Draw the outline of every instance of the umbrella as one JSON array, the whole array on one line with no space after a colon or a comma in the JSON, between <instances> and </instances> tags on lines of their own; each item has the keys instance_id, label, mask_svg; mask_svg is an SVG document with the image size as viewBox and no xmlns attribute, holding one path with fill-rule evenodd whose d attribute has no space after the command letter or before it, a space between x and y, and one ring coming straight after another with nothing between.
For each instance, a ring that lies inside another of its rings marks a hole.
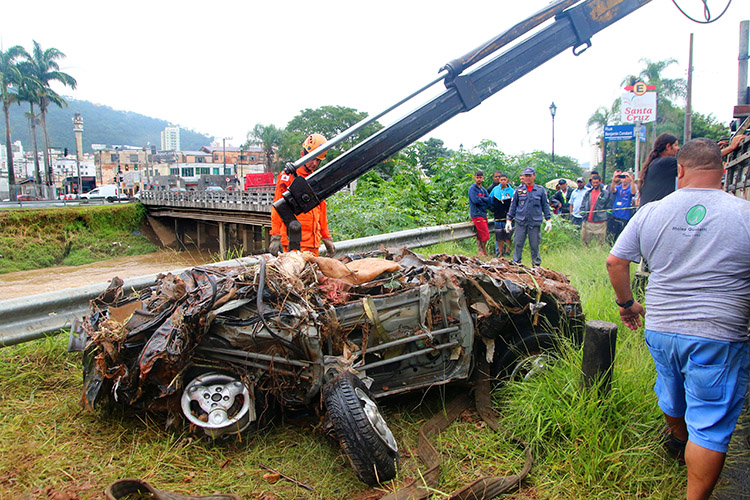
<instances>
[{"instance_id":1,"label":"umbrella","mask_svg":"<svg viewBox=\"0 0 750 500\"><path fill-rule=\"evenodd\" d=\"M554 189L557 184L559 180L563 179L567 182L568 186L572 187L576 185L576 182L570 179L564 178L556 178L549 181L544 186L550 189Z\"/></svg>"}]
</instances>

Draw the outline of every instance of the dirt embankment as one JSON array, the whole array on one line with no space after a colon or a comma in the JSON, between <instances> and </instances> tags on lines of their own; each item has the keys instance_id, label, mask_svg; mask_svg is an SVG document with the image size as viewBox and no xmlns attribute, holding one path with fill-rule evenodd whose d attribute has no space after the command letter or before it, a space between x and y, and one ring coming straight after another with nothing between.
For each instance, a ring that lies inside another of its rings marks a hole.
<instances>
[{"instance_id":1,"label":"dirt embankment","mask_svg":"<svg viewBox=\"0 0 750 500\"><path fill-rule=\"evenodd\" d=\"M145 215L145 209L139 204L84 206L37 210L10 210L0 212L0 274L61 265L75 266L117 257L139 255L156 251L157 247L141 234L141 228Z\"/></svg>"}]
</instances>

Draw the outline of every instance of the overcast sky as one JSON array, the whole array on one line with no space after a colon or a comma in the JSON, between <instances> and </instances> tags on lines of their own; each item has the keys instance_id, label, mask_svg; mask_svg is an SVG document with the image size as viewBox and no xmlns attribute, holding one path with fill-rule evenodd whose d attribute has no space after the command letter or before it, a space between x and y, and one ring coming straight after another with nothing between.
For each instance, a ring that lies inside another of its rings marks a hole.
<instances>
[{"instance_id":1,"label":"overcast sky","mask_svg":"<svg viewBox=\"0 0 750 500\"><path fill-rule=\"evenodd\" d=\"M77 90L56 89L73 97L166 120L217 137L233 137L228 143L239 145L256 122L284 127L301 109L342 104L374 115L433 79L442 65L474 48L547 5L545 0L510 1L381 0L377 2L227 1L164 0L37 2L4 2L0 19L0 35L4 49L19 43L30 50L34 38L45 48L56 47L67 55L60 66L79 81ZM557 104L555 123L555 153L572 156L583 162L591 160L591 137L586 131L587 118L601 105L609 106L622 92L621 79L644 68L639 59L678 59L665 76L687 77L689 34L695 33L693 110L713 114L722 122L728 122L737 99L739 21L750 18L750 0L733 0L726 14L715 24L700 25L687 20L669 0L655 0L592 38L593 46L577 58L568 50L468 112L456 117L425 137L438 137L450 148L473 147L485 138L495 141L503 151L514 154L551 148L550 102ZM677 0L693 17L702 17L701 0ZM707 0L713 14L718 15L729 0Z\"/></svg>"}]
</instances>

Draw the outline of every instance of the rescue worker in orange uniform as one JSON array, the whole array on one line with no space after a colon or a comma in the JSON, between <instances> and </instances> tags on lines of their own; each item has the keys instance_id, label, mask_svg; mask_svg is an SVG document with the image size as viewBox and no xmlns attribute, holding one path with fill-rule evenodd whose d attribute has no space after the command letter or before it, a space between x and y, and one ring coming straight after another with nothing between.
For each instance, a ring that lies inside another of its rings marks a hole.
<instances>
[{"instance_id":1,"label":"rescue worker in orange uniform","mask_svg":"<svg viewBox=\"0 0 750 500\"><path fill-rule=\"evenodd\" d=\"M302 230L301 251L308 251L317 256L321 242L325 245L327 257L333 257L335 253L335 247L329 231L325 200L310 211L296 216L301 225ZM278 255L280 251L288 252L288 246L287 229L276 209L272 207L271 220L271 237L269 252L273 255ZM308 136L302 145L301 158L327 141L322 134L315 133ZM326 151L296 169L297 174L305 178L314 172L326 155ZM293 180L292 176L282 172L278 178L274 198L274 203L281 198Z\"/></svg>"}]
</instances>

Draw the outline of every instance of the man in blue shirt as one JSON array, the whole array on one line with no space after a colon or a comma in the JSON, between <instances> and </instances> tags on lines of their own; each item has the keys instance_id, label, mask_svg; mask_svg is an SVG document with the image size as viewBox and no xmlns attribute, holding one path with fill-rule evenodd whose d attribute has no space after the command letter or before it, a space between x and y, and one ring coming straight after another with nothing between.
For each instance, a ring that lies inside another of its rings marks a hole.
<instances>
[{"instance_id":1,"label":"man in blue shirt","mask_svg":"<svg viewBox=\"0 0 750 500\"><path fill-rule=\"evenodd\" d=\"M492 201L492 210L494 214L496 243L495 256L503 256L510 255L511 243L511 233L505 230L505 226L507 215L514 192L514 190L508 183L508 177L504 174L500 174L498 178L499 184L490 191L490 197Z\"/></svg>"},{"instance_id":2,"label":"man in blue shirt","mask_svg":"<svg viewBox=\"0 0 750 500\"><path fill-rule=\"evenodd\" d=\"M489 231L486 211L491 205L488 191L482 186L484 179L484 173L478 169L475 173L475 182L469 187L468 194L470 210L470 217L475 226L477 233L478 254L482 257L487 257L486 245L489 239Z\"/></svg>"},{"instance_id":3,"label":"man in blue shirt","mask_svg":"<svg viewBox=\"0 0 750 500\"><path fill-rule=\"evenodd\" d=\"M613 242L616 241L622 231L635 212L634 202L636 193L632 174L616 170L613 177L613 181L610 190L614 195L613 209L608 224L608 231Z\"/></svg>"},{"instance_id":4,"label":"man in blue shirt","mask_svg":"<svg viewBox=\"0 0 750 500\"><path fill-rule=\"evenodd\" d=\"M540 228L543 219L547 220L545 229L548 233L551 229L551 214L546 189L541 186L534 184L536 174L534 169L529 167L523 170L521 177L522 185L515 190L507 216L506 231L511 232L513 220L516 224L514 243L513 261L517 263L521 261L523 249L527 235L528 235L530 251L533 265L537 266L541 265L541 258L539 252L539 245L541 238Z\"/></svg>"},{"instance_id":5,"label":"man in blue shirt","mask_svg":"<svg viewBox=\"0 0 750 500\"><path fill-rule=\"evenodd\" d=\"M572 222L579 227L581 227L583 219L581 213L581 207L585 193L589 190L585 186L583 177L579 177L576 182L577 183L577 187L570 196L570 200L569 200L571 207Z\"/></svg>"}]
</instances>

